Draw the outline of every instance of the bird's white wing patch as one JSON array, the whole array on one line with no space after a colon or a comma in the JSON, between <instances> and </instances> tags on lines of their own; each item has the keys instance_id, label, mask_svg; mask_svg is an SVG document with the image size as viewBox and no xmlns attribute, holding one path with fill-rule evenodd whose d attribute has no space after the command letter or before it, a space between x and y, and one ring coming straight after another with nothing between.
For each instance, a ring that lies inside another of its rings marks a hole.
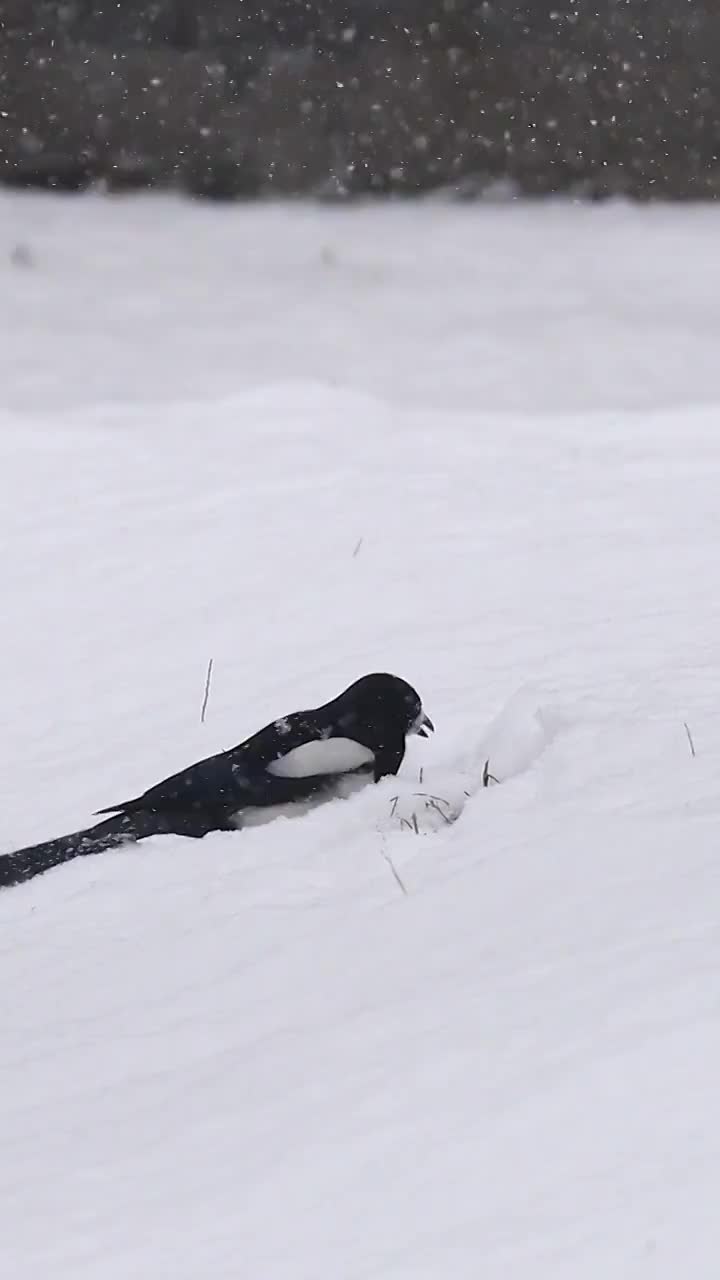
<instances>
[{"instance_id":1,"label":"bird's white wing patch","mask_svg":"<svg viewBox=\"0 0 720 1280\"><path fill-rule=\"evenodd\" d=\"M266 770L276 777L295 778L345 773L374 762L374 754L367 748L351 739L334 737L304 743L268 765Z\"/></svg>"}]
</instances>

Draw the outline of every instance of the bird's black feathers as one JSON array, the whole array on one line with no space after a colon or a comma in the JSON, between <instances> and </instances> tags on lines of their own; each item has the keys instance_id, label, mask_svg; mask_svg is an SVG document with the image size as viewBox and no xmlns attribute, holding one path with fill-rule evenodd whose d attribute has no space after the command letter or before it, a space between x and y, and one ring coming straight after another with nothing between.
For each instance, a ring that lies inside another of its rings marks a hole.
<instances>
[{"instance_id":1,"label":"bird's black feathers","mask_svg":"<svg viewBox=\"0 0 720 1280\"><path fill-rule=\"evenodd\" d=\"M398 772L404 757L407 735L434 729L414 688L396 676L378 673L361 678L333 700L317 708L277 719L231 750L211 756L158 783L138 797L99 810L98 815L112 815L89 829L0 857L0 887L17 884L77 856L84 856L154 835L167 834L201 837L212 831L237 829L247 811L285 806L315 798L331 797L340 776L370 774L375 781Z\"/></svg>"}]
</instances>

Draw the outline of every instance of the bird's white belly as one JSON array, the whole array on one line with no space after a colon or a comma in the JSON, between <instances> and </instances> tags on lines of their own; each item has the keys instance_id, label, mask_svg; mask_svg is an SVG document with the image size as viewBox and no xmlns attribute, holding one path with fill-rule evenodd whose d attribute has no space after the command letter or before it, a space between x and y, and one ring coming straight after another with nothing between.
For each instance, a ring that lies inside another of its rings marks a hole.
<instances>
[{"instance_id":1,"label":"bird's white belly","mask_svg":"<svg viewBox=\"0 0 720 1280\"><path fill-rule=\"evenodd\" d=\"M275 777L296 778L347 773L374 762L374 755L372 751L351 739L334 737L304 743L268 765L266 770Z\"/></svg>"}]
</instances>

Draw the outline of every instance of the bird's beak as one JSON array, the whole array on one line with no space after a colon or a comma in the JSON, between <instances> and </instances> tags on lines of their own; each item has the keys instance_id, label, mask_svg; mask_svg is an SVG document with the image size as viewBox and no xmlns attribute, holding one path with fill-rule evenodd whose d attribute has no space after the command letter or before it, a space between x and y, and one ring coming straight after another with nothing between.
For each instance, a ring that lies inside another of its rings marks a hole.
<instances>
[{"instance_id":1,"label":"bird's beak","mask_svg":"<svg viewBox=\"0 0 720 1280\"><path fill-rule=\"evenodd\" d=\"M428 736L428 732L435 732L435 726L429 717L422 711L416 722L415 732L420 736L425 738Z\"/></svg>"}]
</instances>

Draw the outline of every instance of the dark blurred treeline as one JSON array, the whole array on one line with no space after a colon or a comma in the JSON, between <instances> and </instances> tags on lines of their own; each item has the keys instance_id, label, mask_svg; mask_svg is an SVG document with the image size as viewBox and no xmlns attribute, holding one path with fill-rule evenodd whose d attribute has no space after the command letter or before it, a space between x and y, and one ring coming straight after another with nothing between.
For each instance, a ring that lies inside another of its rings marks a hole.
<instances>
[{"instance_id":1,"label":"dark blurred treeline","mask_svg":"<svg viewBox=\"0 0 720 1280\"><path fill-rule=\"evenodd\" d=\"M503 180L524 193L577 192L597 198L620 193L643 199L713 197L720 191L720 0L264 0L0 0L0 178L8 183L78 188L100 180L117 189L133 185L170 184L214 196L312 192L329 196L391 192L410 193L446 186L470 195Z\"/></svg>"}]
</instances>

